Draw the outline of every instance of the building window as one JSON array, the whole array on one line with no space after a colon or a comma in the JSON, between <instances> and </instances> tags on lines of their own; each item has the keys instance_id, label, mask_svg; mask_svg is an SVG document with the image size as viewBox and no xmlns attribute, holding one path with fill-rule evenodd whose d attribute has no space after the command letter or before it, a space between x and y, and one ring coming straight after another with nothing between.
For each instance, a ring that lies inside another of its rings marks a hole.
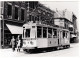
<instances>
[{"instance_id":1,"label":"building window","mask_svg":"<svg viewBox=\"0 0 80 58\"><path fill-rule=\"evenodd\" d=\"M47 15L50 16L50 14Z\"/></svg>"},{"instance_id":2,"label":"building window","mask_svg":"<svg viewBox=\"0 0 80 58\"><path fill-rule=\"evenodd\" d=\"M32 16L32 22L34 20L34 16Z\"/></svg>"},{"instance_id":3,"label":"building window","mask_svg":"<svg viewBox=\"0 0 80 58\"><path fill-rule=\"evenodd\" d=\"M18 19L18 7L15 7L15 19Z\"/></svg>"},{"instance_id":4,"label":"building window","mask_svg":"<svg viewBox=\"0 0 80 58\"><path fill-rule=\"evenodd\" d=\"M29 7L33 9L35 9L37 5L38 2L36 1L29 1Z\"/></svg>"},{"instance_id":5,"label":"building window","mask_svg":"<svg viewBox=\"0 0 80 58\"><path fill-rule=\"evenodd\" d=\"M39 18L37 17L35 17L35 21L39 21Z\"/></svg>"},{"instance_id":6,"label":"building window","mask_svg":"<svg viewBox=\"0 0 80 58\"><path fill-rule=\"evenodd\" d=\"M69 28L67 23L67 30Z\"/></svg>"},{"instance_id":7,"label":"building window","mask_svg":"<svg viewBox=\"0 0 80 58\"><path fill-rule=\"evenodd\" d=\"M37 29L37 37L40 38L42 37L42 28L38 26Z\"/></svg>"},{"instance_id":8,"label":"building window","mask_svg":"<svg viewBox=\"0 0 80 58\"><path fill-rule=\"evenodd\" d=\"M45 15L45 12L42 13Z\"/></svg>"},{"instance_id":9,"label":"building window","mask_svg":"<svg viewBox=\"0 0 80 58\"><path fill-rule=\"evenodd\" d=\"M69 27L69 31L73 31L73 27Z\"/></svg>"},{"instance_id":10,"label":"building window","mask_svg":"<svg viewBox=\"0 0 80 58\"><path fill-rule=\"evenodd\" d=\"M24 9L21 9L21 20L24 21Z\"/></svg>"},{"instance_id":11,"label":"building window","mask_svg":"<svg viewBox=\"0 0 80 58\"><path fill-rule=\"evenodd\" d=\"M52 28L48 28L48 38L52 38Z\"/></svg>"},{"instance_id":12,"label":"building window","mask_svg":"<svg viewBox=\"0 0 80 58\"><path fill-rule=\"evenodd\" d=\"M68 24L66 22L65 24L65 28L68 28Z\"/></svg>"},{"instance_id":13,"label":"building window","mask_svg":"<svg viewBox=\"0 0 80 58\"><path fill-rule=\"evenodd\" d=\"M8 18L12 18L12 5L8 5L7 13L8 17Z\"/></svg>"},{"instance_id":14,"label":"building window","mask_svg":"<svg viewBox=\"0 0 80 58\"><path fill-rule=\"evenodd\" d=\"M43 38L47 38L47 28L45 27L43 27Z\"/></svg>"}]
</instances>

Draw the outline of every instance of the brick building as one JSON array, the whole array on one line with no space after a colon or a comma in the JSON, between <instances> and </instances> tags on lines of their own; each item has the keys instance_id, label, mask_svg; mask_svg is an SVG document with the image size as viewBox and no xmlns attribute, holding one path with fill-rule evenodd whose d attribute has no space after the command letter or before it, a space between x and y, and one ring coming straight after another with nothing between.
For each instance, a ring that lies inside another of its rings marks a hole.
<instances>
[{"instance_id":1,"label":"brick building","mask_svg":"<svg viewBox=\"0 0 80 58\"><path fill-rule=\"evenodd\" d=\"M51 19L53 19L54 13L55 12L51 10L43 5L37 1L32 2L34 1L16 1L18 2L12 1L13 2L7 1L1 1L0 4L0 48L4 47L2 48L9 47L10 46L10 42L13 35L15 38L16 39L19 34L21 36L23 30L22 29L23 24L24 24L30 21L36 22L37 21L42 21L40 22L45 23L46 20L46 24L49 23L49 24L53 23L53 20ZM49 20L52 20L51 23Z\"/></svg>"},{"instance_id":2,"label":"brick building","mask_svg":"<svg viewBox=\"0 0 80 58\"><path fill-rule=\"evenodd\" d=\"M23 24L24 24L30 21L36 22L37 21L41 21L41 23L46 24L47 24L58 27L69 29L69 25L67 24L70 24L75 25L76 23L71 24L73 23L70 21L69 22L69 18L65 18L68 16L64 17L61 17L64 15L60 15L58 12L54 11L51 10L39 2L37 1L16 1L18 2L12 1L13 2L7 1L1 1L0 4L0 48L2 48L3 46L3 48L11 46L9 45L12 37L13 35L15 38L16 39L18 35L22 36L21 35L23 31L22 29L23 27L22 28ZM73 21L74 19L74 23L75 22L76 16L74 14L73 18L74 17ZM56 21L60 21L58 23L58 25L56 25ZM62 14L65 12L60 12Z\"/></svg>"}]
</instances>

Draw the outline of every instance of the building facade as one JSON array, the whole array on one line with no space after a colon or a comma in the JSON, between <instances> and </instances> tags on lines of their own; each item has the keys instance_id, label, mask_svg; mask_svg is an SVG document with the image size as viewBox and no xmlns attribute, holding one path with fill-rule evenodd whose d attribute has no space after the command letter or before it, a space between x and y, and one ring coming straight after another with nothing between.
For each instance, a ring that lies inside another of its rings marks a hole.
<instances>
[{"instance_id":1,"label":"building facade","mask_svg":"<svg viewBox=\"0 0 80 58\"><path fill-rule=\"evenodd\" d=\"M67 10L67 9L62 11L56 10L56 13L54 15L54 20L56 25L61 27L64 28L68 29L70 32L70 42L77 42L78 38L78 34L76 22L77 18L75 14L74 16L74 13Z\"/></svg>"},{"instance_id":2,"label":"building facade","mask_svg":"<svg viewBox=\"0 0 80 58\"><path fill-rule=\"evenodd\" d=\"M30 21L37 22L35 21L40 21L45 24L46 23L47 25L47 23L51 24L52 21L53 24L53 20L52 20L54 15L54 11L51 10L43 5L37 1L24 1L26 2L22 1L16 1L18 2L12 1L13 2L7 1L1 1L0 4L0 48L3 48L10 47L10 43L12 36L16 37L14 38L17 39L17 36L20 35L20 37L23 31L22 29L23 27L22 28L23 24L24 24ZM49 21L50 19L51 21Z\"/></svg>"},{"instance_id":3,"label":"building facade","mask_svg":"<svg viewBox=\"0 0 80 58\"><path fill-rule=\"evenodd\" d=\"M72 25L72 27L76 27L77 26L73 26L76 25L75 21L76 17L74 14L72 18L72 15L69 15L69 17L67 11L66 14L64 14L65 12L66 11L62 12L57 12L50 9L45 6L39 2L37 1L15 1L17 2L13 1L12 2L8 1L1 1L0 4L0 48L3 48L10 47L10 43L12 36L14 36L16 40L18 35L19 35L21 36L23 32L23 25L28 22L31 21L35 22L39 21L43 24L45 24L58 27L69 29L69 25ZM74 30L77 30L75 29L71 28ZM72 30L71 32L73 32Z\"/></svg>"},{"instance_id":4,"label":"building facade","mask_svg":"<svg viewBox=\"0 0 80 58\"><path fill-rule=\"evenodd\" d=\"M12 36L14 36L16 39L19 34L21 37L22 31L22 27L25 22L30 21L27 19L27 15L28 11L27 13L28 9L28 3L34 3L34 2L27 2L29 1L25 2L12 2L8 1L10 2L6 1L8 2L4 1L1 1L0 4L1 4L0 7L0 13L1 11L0 16L0 46L1 48L4 47L2 48L9 47ZM38 2L35 2L35 4L36 3ZM32 6L33 5L31 5L31 6ZM30 5L30 4L29 4L29 5Z\"/></svg>"}]
</instances>

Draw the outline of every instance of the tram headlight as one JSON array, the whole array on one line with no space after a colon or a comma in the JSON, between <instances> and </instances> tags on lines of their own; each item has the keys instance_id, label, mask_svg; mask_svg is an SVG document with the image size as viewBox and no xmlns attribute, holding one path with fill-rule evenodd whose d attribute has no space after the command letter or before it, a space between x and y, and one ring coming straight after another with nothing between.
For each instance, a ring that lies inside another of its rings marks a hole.
<instances>
[{"instance_id":1,"label":"tram headlight","mask_svg":"<svg viewBox=\"0 0 80 58\"><path fill-rule=\"evenodd\" d=\"M33 45L33 42L31 40L30 43L31 44Z\"/></svg>"},{"instance_id":2,"label":"tram headlight","mask_svg":"<svg viewBox=\"0 0 80 58\"><path fill-rule=\"evenodd\" d=\"M26 42L23 42L23 44L26 44Z\"/></svg>"}]
</instances>

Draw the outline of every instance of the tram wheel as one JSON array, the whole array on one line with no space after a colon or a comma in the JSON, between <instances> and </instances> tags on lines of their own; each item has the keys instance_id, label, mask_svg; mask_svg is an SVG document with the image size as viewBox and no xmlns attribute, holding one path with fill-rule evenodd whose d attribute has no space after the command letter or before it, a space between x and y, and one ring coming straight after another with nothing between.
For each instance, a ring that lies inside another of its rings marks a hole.
<instances>
[{"instance_id":1,"label":"tram wheel","mask_svg":"<svg viewBox=\"0 0 80 58\"><path fill-rule=\"evenodd\" d=\"M66 49L70 47L70 45L67 45L62 47L65 49Z\"/></svg>"},{"instance_id":2,"label":"tram wheel","mask_svg":"<svg viewBox=\"0 0 80 58\"><path fill-rule=\"evenodd\" d=\"M58 45L57 50L60 50L60 47Z\"/></svg>"},{"instance_id":3,"label":"tram wheel","mask_svg":"<svg viewBox=\"0 0 80 58\"><path fill-rule=\"evenodd\" d=\"M66 48L69 48L70 46L71 45L67 45Z\"/></svg>"},{"instance_id":4,"label":"tram wheel","mask_svg":"<svg viewBox=\"0 0 80 58\"><path fill-rule=\"evenodd\" d=\"M64 46L62 47L65 49L68 47Z\"/></svg>"},{"instance_id":5,"label":"tram wheel","mask_svg":"<svg viewBox=\"0 0 80 58\"><path fill-rule=\"evenodd\" d=\"M57 50L57 47L52 48L55 50Z\"/></svg>"},{"instance_id":6,"label":"tram wheel","mask_svg":"<svg viewBox=\"0 0 80 58\"><path fill-rule=\"evenodd\" d=\"M28 54L29 53L32 53L32 50L31 49L27 49Z\"/></svg>"},{"instance_id":7,"label":"tram wheel","mask_svg":"<svg viewBox=\"0 0 80 58\"><path fill-rule=\"evenodd\" d=\"M23 50L26 54L27 50L27 49L23 49Z\"/></svg>"},{"instance_id":8,"label":"tram wheel","mask_svg":"<svg viewBox=\"0 0 80 58\"><path fill-rule=\"evenodd\" d=\"M23 49L23 51L26 51L26 49Z\"/></svg>"}]
</instances>

